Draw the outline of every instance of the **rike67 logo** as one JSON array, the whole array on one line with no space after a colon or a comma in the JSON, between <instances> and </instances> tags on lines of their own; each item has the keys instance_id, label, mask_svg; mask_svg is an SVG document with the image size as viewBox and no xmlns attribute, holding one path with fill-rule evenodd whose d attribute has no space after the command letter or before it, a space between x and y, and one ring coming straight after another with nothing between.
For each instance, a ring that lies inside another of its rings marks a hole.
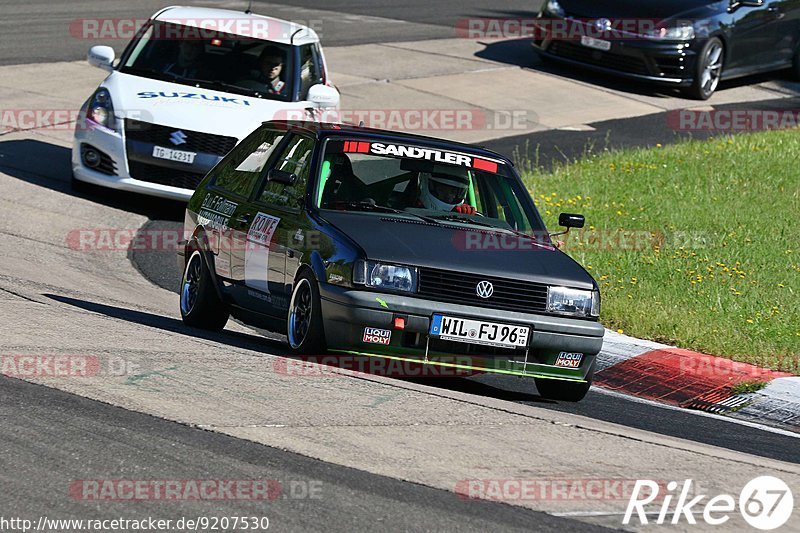
<instances>
[{"instance_id":1,"label":"rike67 logo","mask_svg":"<svg viewBox=\"0 0 800 533\"><path fill-rule=\"evenodd\" d=\"M666 485L667 494L658 494L663 485L650 480L637 480L623 519L623 525L629 525L635 513L641 525L649 524L645 506L657 500L662 503L655 523L661 525L668 520L672 524L678 524L683 518L690 524L697 524L696 514L700 514L706 524L716 526L725 524L737 510L751 527L761 530L773 530L787 523L792 513L794 504L793 495L787 484L778 478L770 476L760 476L748 482L741 491L737 499L730 494L722 494L709 498L704 494L690 496L692 489L692 480L686 480L680 488L678 482L672 481ZM674 508L670 508L674 500Z\"/></svg>"}]
</instances>

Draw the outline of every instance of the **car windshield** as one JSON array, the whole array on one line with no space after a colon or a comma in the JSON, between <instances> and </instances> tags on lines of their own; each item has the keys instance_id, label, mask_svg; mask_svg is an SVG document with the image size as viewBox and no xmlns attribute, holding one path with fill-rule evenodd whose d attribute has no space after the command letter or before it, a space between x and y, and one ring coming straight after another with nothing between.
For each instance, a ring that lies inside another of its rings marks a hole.
<instances>
[{"instance_id":1,"label":"car windshield","mask_svg":"<svg viewBox=\"0 0 800 533\"><path fill-rule=\"evenodd\" d=\"M216 32L210 32L191 27L160 21L154 21L131 48L120 69L121 72L193 86L200 86L249 96L286 101L290 101L293 94L292 57L290 46L254 38Z\"/></svg>"},{"instance_id":2,"label":"car windshield","mask_svg":"<svg viewBox=\"0 0 800 533\"><path fill-rule=\"evenodd\" d=\"M329 139L326 143L317 193L317 204L321 209L344 211L376 212L386 216L397 216L421 218L434 223L493 230L502 230L539 236L546 233L542 222L525 188L503 161L479 157L466 153L416 145L382 142Z\"/></svg>"}]
</instances>

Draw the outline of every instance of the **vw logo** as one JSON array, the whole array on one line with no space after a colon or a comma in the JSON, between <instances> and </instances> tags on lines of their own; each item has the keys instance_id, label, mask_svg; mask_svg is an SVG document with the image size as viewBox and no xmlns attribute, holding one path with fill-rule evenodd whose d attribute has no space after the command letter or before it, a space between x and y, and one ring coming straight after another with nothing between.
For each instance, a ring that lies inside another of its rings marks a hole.
<instances>
[{"instance_id":1,"label":"vw logo","mask_svg":"<svg viewBox=\"0 0 800 533\"><path fill-rule=\"evenodd\" d=\"M186 143L187 137L185 133L180 130L177 130L170 135L170 141L175 145L180 145Z\"/></svg>"},{"instance_id":2,"label":"vw logo","mask_svg":"<svg viewBox=\"0 0 800 533\"><path fill-rule=\"evenodd\" d=\"M600 18L595 21L594 25L595 29L599 32L604 32L610 30L612 26L612 21L607 18Z\"/></svg>"},{"instance_id":3,"label":"vw logo","mask_svg":"<svg viewBox=\"0 0 800 533\"><path fill-rule=\"evenodd\" d=\"M493 294L494 290L492 283L488 281L482 281L477 284L476 289L476 294L481 298L486 299L490 298Z\"/></svg>"}]
</instances>

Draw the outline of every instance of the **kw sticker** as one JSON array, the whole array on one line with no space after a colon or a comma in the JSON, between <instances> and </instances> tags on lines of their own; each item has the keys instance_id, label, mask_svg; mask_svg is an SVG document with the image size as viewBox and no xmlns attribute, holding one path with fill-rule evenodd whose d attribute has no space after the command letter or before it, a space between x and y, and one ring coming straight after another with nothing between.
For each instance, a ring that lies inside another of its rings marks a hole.
<instances>
[{"instance_id":1,"label":"kw sticker","mask_svg":"<svg viewBox=\"0 0 800 533\"><path fill-rule=\"evenodd\" d=\"M247 233L247 244L245 250L245 286L269 294L268 281L270 277L269 266L270 246L275 232L280 222L280 218L260 212L255 217Z\"/></svg>"}]
</instances>

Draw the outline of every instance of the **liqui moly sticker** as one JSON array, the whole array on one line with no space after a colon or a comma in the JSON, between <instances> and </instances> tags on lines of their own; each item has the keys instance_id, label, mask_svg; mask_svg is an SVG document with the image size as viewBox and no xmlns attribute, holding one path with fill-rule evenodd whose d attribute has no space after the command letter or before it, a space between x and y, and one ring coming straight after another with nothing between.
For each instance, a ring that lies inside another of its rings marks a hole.
<instances>
[{"instance_id":1,"label":"liqui moly sticker","mask_svg":"<svg viewBox=\"0 0 800 533\"><path fill-rule=\"evenodd\" d=\"M367 343L385 345L390 345L392 331L375 328L365 327L362 342Z\"/></svg>"},{"instance_id":2,"label":"liqui moly sticker","mask_svg":"<svg viewBox=\"0 0 800 533\"><path fill-rule=\"evenodd\" d=\"M560 352L555 362L555 366L569 368L579 368L583 357L583 353L576 353Z\"/></svg>"}]
</instances>

